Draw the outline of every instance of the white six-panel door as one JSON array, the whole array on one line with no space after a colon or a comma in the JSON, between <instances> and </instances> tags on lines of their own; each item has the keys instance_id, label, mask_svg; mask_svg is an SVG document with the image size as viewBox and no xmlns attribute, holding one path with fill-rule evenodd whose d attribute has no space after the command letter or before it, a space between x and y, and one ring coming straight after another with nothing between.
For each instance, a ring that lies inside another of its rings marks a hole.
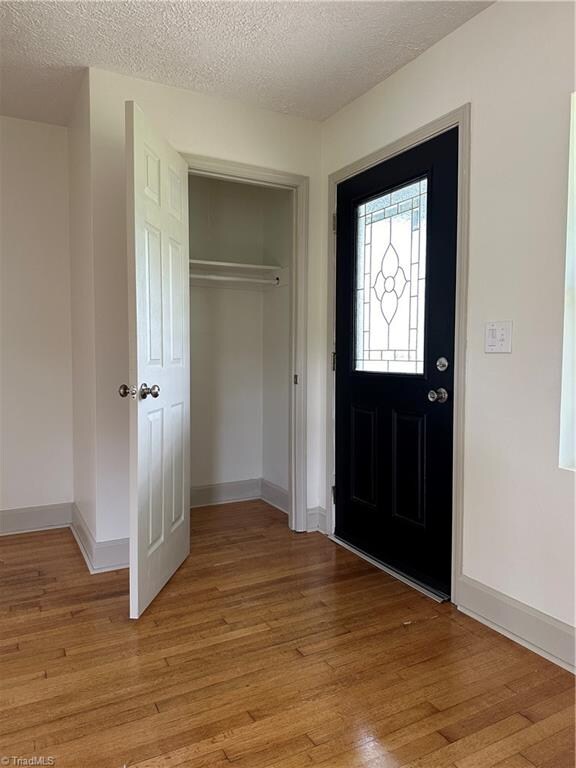
<instances>
[{"instance_id":1,"label":"white six-panel door","mask_svg":"<svg viewBox=\"0 0 576 768\"><path fill-rule=\"evenodd\" d=\"M126 102L126 134L130 341L130 382L138 388L138 394L130 403L130 616L138 618L186 558L190 551L189 512L189 319L187 166L182 158L150 125L136 103ZM160 388L157 397L143 395L143 385Z\"/></svg>"}]
</instances>

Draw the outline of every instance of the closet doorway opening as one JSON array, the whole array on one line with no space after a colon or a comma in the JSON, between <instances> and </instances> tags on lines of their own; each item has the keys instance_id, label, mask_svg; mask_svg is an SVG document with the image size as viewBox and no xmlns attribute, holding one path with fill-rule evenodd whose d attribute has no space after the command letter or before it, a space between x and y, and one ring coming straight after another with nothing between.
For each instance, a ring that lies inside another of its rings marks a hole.
<instances>
[{"instance_id":1,"label":"closet doorway opening","mask_svg":"<svg viewBox=\"0 0 576 768\"><path fill-rule=\"evenodd\" d=\"M190 413L191 479L191 508L260 498L287 513L287 525L294 531L306 531L306 303L305 299L308 183L304 177L204 158L186 157L189 165L190 339L191 402Z\"/></svg>"}]
</instances>

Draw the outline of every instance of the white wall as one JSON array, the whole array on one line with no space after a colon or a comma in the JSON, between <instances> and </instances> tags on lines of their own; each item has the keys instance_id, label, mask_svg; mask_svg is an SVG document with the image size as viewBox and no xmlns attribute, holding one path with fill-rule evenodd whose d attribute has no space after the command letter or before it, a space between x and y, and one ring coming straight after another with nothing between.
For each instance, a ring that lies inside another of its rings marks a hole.
<instances>
[{"instance_id":1,"label":"white wall","mask_svg":"<svg viewBox=\"0 0 576 768\"><path fill-rule=\"evenodd\" d=\"M288 491L289 476L289 289L286 285L266 291L195 286L191 288L190 308L191 332L191 487L262 478Z\"/></svg>"},{"instance_id":2,"label":"white wall","mask_svg":"<svg viewBox=\"0 0 576 768\"><path fill-rule=\"evenodd\" d=\"M263 479L287 491L289 490L289 416L290 376L289 362L290 346L290 294L288 282L276 288L265 291L263 297L263 447L262 475Z\"/></svg>"},{"instance_id":3,"label":"white wall","mask_svg":"<svg viewBox=\"0 0 576 768\"><path fill-rule=\"evenodd\" d=\"M258 478L262 478L262 383L263 353L262 342L262 290L241 290L195 286L191 288L190 303L191 337L191 487L195 487Z\"/></svg>"},{"instance_id":4,"label":"white wall","mask_svg":"<svg viewBox=\"0 0 576 768\"><path fill-rule=\"evenodd\" d=\"M574 474L558 469L558 442L570 91L574 91L574 5L567 3L496 3L329 120L323 125L323 177L351 162L403 136L468 101L472 104L470 251L465 451L464 574L567 623L574 624ZM486 356L483 351L483 323L497 318L514 320L513 353L509 356ZM325 308L323 283L315 283L310 290ZM324 241L321 275L325 274L327 247Z\"/></svg>"},{"instance_id":5,"label":"white wall","mask_svg":"<svg viewBox=\"0 0 576 768\"><path fill-rule=\"evenodd\" d=\"M1 254L0 383L0 509L11 509L71 502L73 497L72 454L70 276L68 232L67 132L65 128L11 118L1 117L0 122L0 245Z\"/></svg>"},{"instance_id":6,"label":"white wall","mask_svg":"<svg viewBox=\"0 0 576 768\"><path fill-rule=\"evenodd\" d=\"M68 145L70 208L71 313L72 317L73 443L74 500L79 511L93 537L97 539L96 490L96 373L95 342L95 315L92 208L89 83L87 73L82 82L68 128Z\"/></svg>"},{"instance_id":7,"label":"white wall","mask_svg":"<svg viewBox=\"0 0 576 768\"><path fill-rule=\"evenodd\" d=\"M290 380L290 282L292 278L289 267L293 248L294 200L292 194L276 192L269 201L264 219L264 249L270 256L270 260L287 268L283 274L279 287L264 292L263 307L263 479L285 490L289 491L289 439L290 391L292 384Z\"/></svg>"},{"instance_id":8,"label":"white wall","mask_svg":"<svg viewBox=\"0 0 576 768\"><path fill-rule=\"evenodd\" d=\"M261 263L265 262L265 224L270 207L268 197L288 194L256 185L245 184L198 176L191 176L189 187L189 215L191 235L190 258L228 262Z\"/></svg>"},{"instance_id":9,"label":"white wall","mask_svg":"<svg viewBox=\"0 0 576 768\"><path fill-rule=\"evenodd\" d=\"M576 471L576 93L572 93L571 101L570 136L567 229L564 316L562 385L561 425L559 459L562 467Z\"/></svg>"},{"instance_id":10,"label":"white wall","mask_svg":"<svg viewBox=\"0 0 576 768\"><path fill-rule=\"evenodd\" d=\"M90 70L90 119L92 178L95 307L96 399L97 531L98 540L126 537L128 533L128 448L128 410L117 394L118 384L126 380L128 358L125 207L124 187L124 101L134 99L178 151L247 163L310 176L313 220L317 223L311 232L310 247L313 278L320 237L318 209L319 195L319 124L183 90L98 70ZM322 442L319 427L320 381L313 373L322 365L313 360L309 398L310 421L317 426L309 446L309 455L315 456L314 446ZM319 468L316 460L309 465L309 506L316 506L319 492ZM315 303L311 303L311 327L317 337L320 316Z\"/></svg>"}]
</instances>

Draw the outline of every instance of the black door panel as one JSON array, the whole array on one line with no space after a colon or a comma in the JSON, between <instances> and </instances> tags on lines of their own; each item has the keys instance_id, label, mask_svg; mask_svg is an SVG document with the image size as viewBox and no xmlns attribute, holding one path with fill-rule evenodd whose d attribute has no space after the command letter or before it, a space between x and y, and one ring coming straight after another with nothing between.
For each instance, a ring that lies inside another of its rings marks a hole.
<instances>
[{"instance_id":1,"label":"black door panel","mask_svg":"<svg viewBox=\"0 0 576 768\"><path fill-rule=\"evenodd\" d=\"M453 390L458 162L458 131L457 127L337 185L336 393L336 535L375 558L443 594L450 595L452 506ZM449 394L445 402L428 398L442 388ZM449 366L443 371L436 361L446 357Z\"/></svg>"}]
</instances>

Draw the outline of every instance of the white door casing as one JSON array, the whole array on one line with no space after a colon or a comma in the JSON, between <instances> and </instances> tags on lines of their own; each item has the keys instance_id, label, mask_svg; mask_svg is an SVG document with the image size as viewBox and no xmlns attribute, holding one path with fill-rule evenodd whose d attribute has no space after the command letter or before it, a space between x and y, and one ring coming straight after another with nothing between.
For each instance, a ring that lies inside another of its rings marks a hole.
<instances>
[{"instance_id":1,"label":"white door casing","mask_svg":"<svg viewBox=\"0 0 576 768\"><path fill-rule=\"evenodd\" d=\"M189 427L190 379L189 365L188 192L186 162L150 125L135 102L126 102L126 121L128 284L130 326L130 381L138 387L159 385L158 398L137 396L130 403L130 618L138 618L186 558L190 552L189 481L190 453Z\"/></svg>"}]
</instances>

